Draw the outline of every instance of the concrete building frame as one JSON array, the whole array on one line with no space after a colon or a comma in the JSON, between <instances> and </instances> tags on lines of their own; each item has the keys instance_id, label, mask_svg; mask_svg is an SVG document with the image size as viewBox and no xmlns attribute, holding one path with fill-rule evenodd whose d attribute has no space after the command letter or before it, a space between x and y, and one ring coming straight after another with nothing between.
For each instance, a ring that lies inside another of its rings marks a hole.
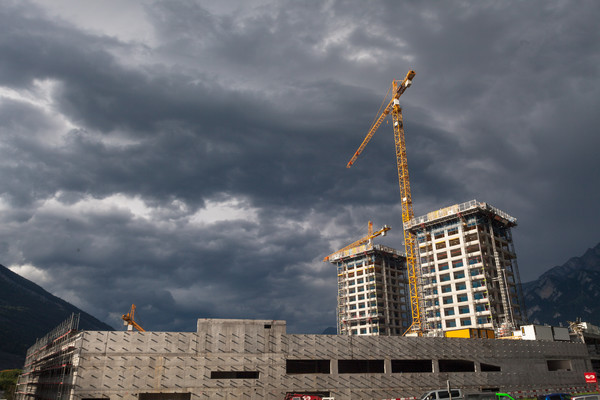
<instances>
[{"instance_id":1,"label":"concrete building frame","mask_svg":"<svg viewBox=\"0 0 600 400\"><path fill-rule=\"evenodd\" d=\"M431 212L408 222L405 228L416 235L420 269L420 302L424 324L430 333L463 328L484 328L493 329L506 336L526 322L519 270L511 230L517 223L517 219L486 203L474 200Z\"/></svg>"},{"instance_id":2,"label":"concrete building frame","mask_svg":"<svg viewBox=\"0 0 600 400\"><path fill-rule=\"evenodd\" d=\"M428 390L446 387L447 381L454 387L469 391L496 390L511 392L541 390L557 390L585 386L584 373L593 367L584 343L429 337L323 335L287 334L285 321L269 320L235 320L199 319L196 332L69 331L66 336L52 340L28 354L27 363L18 383L17 400L189 400L212 399L283 399L288 392L308 392L341 399L384 399L417 396ZM54 362L59 360L69 366L65 374L43 373L50 368L61 368Z\"/></svg>"},{"instance_id":3,"label":"concrete building frame","mask_svg":"<svg viewBox=\"0 0 600 400\"><path fill-rule=\"evenodd\" d=\"M386 246L367 243L341 253L331 258L330 262L336 266L338 282L337 309L337 333L344 335L402 335L410 325L410 319L407 298L406 258L402 252Z\"/></svg>"}]
</instances>

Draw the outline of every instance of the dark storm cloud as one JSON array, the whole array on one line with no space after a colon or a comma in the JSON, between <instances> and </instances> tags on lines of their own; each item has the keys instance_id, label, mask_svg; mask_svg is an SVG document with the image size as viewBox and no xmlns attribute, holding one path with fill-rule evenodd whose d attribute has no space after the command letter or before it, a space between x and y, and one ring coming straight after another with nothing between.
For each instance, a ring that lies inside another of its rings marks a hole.
<instances>
[{"instance_id":1,"label":"dark storm cloud","mask_svg":"<svg viewBox=\"0 0 600 400\"><path fill-rule=\"evenodd\" d=\"M533 279L545 269L581 253L599 240L598 190L597 131L599 43L595 26L599 11L595 3L539 2L518 3L474 2L433 3L291 2L255 6L244 3L227 11L192 1L146 3L146 19L154 30L154 42L130 42L113 33L96 34L28 3L7 2L0 10L0 210L0 264L38 271L39 284L115 326L133 301L145 326L154 330L193 330L198 317L287 319L291 332L317 332L335 324L335 270L320 261L326 254L366 234L367 220L394 227L383 243L401 249L401 221L391 127L384 124L351 170L344 167L362 140L392 79L402 78L409 68L418 71L413 85L402 98L415 213L419 214L474 198L488 202L520 218L514 236L524 280Z\"/></svg>"}]
</instances>

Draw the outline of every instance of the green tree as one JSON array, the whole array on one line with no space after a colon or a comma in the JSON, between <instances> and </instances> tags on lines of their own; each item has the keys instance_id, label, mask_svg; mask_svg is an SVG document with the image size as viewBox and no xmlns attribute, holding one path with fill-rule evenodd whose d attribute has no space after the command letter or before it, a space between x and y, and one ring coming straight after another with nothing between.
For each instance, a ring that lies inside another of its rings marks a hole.
<instances>
[{"instance_id":1,"label":"green tree","mask_svg":"<svg viewBox=\"0 0 600 400\"><path fill-rule=\"evenodd\" d=\"M4 396L2 397L8 400L13 400L13 397L16 386L17 380L22 371L19 369L11 369L9 370L4 370L0 371L0 391L4 391Z\"/></svg>"}]
</instances>

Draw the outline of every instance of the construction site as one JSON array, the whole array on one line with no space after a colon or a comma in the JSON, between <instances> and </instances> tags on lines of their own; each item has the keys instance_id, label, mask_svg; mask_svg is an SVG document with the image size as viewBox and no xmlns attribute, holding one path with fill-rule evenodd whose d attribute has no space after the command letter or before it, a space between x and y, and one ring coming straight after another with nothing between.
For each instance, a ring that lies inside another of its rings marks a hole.
<instances>
[{"instance_id":1,"label":"construction site","mask_svg":"<svg viewBox=\"0 0 600 400\"><path fill-rule=\"evenodd\" d=\"M571 328L528 325L512 231L518 219L484 201L473 200L432 211L418 218L414 215L407 160L402 111L398 101L417 74L410 70L404 79L391 81L390 97L346 167L351 168L387 116L392 117L402 212L403 251L373 242L392 228L386 225L376 231L370 221L365 236L323 258L337 275L337 289L336 335L289 334L282 320L258 320L198 319L196 332L148 332L135 321L135 305L122 317L129 330L120 332L80 331L76 315L38 341L28 350L26 362L16 392L18 400L110 400L288 399L296 395L311 399L392 399L417 397L429 390L451 387L470 392L509 392L516 398L530 398L549 392L589 392L584 373L600 371L600 329L584 323L572 324Z\"/></svg>"}]
</instances>

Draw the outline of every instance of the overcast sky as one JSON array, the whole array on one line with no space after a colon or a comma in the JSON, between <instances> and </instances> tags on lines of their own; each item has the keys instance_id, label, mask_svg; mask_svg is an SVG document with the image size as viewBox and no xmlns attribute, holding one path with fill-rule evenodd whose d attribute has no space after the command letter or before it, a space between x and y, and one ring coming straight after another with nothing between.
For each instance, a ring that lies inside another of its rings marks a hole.
<instances>
[{"instance_id":1,"label":"overcast sky","mask_svg":"<svg viewBox=\"0 0 600 400\"><path fill-rule=\"evenodd\" d=\"M596 1L279 1L0 0L0 263L120 330L120 317L135 302L139 321L149 330L194 331L197 318L251 318L288 320L288 333L318 333L335 325L336 275L334 267L321 261L326 255L365 235L369 219L376 228L388 223L393 229L379 243L402 249L400 199L391 124L383 124L352 169L345 164L362 141L393 79L402 79L410 68L416 71L414 83L401 97L415 215L474 199L487 202L519 219L513 233L522 280L529 281L600 242L600 70L600 4Z\"/></svg>"}]
</instances>

